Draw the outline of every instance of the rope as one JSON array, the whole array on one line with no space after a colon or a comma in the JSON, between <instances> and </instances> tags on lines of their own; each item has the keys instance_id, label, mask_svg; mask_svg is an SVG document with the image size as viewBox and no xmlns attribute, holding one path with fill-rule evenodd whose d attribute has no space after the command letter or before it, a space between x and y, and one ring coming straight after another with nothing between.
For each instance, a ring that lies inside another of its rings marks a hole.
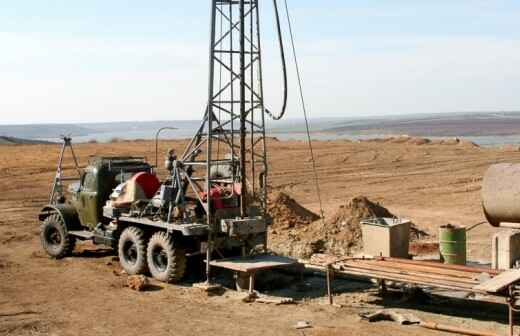
<instances>
[{"instance_id":1,"label":"rope","mask_svg":"<svg viewBox=\"0 0 520 336\"><path fill-rule=\"evenodd\" d=\"M284 0L285 5L286 15L290 36L293 56L297 75L298 85L301 103L303 111L306 127L306 131L309 148L311 156L313 170L315 183L320 207L320 212L322 221L324 224L324 213L321 195L321 191L319 181L316 164L312 141L310 133L310 129L307 110L305 101L303 93L303 85L295 46L295 42L289 10L287 0Z\"/></svg>"}]
</instances>

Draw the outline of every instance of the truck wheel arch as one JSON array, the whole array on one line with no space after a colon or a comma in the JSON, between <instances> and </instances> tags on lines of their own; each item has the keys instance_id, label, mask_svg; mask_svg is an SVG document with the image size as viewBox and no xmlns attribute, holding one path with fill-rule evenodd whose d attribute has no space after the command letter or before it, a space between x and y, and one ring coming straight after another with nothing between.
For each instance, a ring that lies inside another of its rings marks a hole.
<instances>
[{"instance_id":1,"label":"truck wheel arch","mask_svg":"<svg viewBox=\"0 0 520 336\"><path fill-rule=\"evenodd\" d=\"M66 225L67 229L77 229L81 226L77 212L73 206L66 204L60 204L54 205L50 204L43 207L39 212L38 217L40 221L44 221L49 216L54 214L58 214Z\"/></svg>"}]
</instances>

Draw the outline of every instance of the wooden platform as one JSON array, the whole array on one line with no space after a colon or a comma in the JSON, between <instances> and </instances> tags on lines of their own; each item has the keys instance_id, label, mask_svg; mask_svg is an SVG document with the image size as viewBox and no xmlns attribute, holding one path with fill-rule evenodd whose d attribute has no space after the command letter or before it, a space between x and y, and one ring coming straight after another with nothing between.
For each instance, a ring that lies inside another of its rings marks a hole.
<instances>
[{"instance_id":1,"label":"wooden platform","mask_svg":"<svg viewBox=\"0 0 520 336\"><path fill-rule=\"evenodd\" d=\"M494 269L454 265L446 265L439 262L433 262L380 257L378 258L347 258L328 261L320 265L315 263L313 265L325 268L327 277L327 292L329 303L333 305L332 276L336 273L378 280L382 295L386 290L385 282L387 280L415 285L421 287L438 288L456 291L483 294L479 296L478 301L486 301L489 297L498 298L504 303L508 305L509 335L513 335L514 321L514 312L519 310L515 305L520 303L518 292L515 288L520 282L520 270L499 271Z\"/></svg>"},{"instance_id":2,"label":"wooden platform","mask_svg":"<svg viewBox=\"0 0 520 336\"><path fill-rule=\"evenodd\" d=\"M249 278L249 293L254 294L255 276L257 271L281 267L285 267L297 265L301 265L297 260L282 256L266 255L257 255L250 257L238 257L221 259L211 260L210 265L214 267L224 268L241 273ZM240 276L237 276L236 281L237 289L243 289L242 285L240 282Z\"/></svg>"},{"instance_id":3,"label":"wooden platform","mask_svg":"<svg viewBox=\"0 0 520 336\"><path fill-rule=\"evenodd\" d=\"M218 259L210 261L210 265L216 267L228 269L239 272L249 273L253 273L259 270L261 270L279 267L285 267L299 264L297 260L281 256L267 255L258 255L253 257L239 257L222 259Z\"/></svg>"},{"instance_id":4,"label":"wooden platform","mask_svg":"<svg viewBox=\"0 0 520 336\"><path fill-rule=\"evenodd\" d=\"M383 281L387 280L421 286L467 292L496 295L504 295L494 288L498 286L501 290L512 283L520 280L520 275L518 278L510 275L507 277L499 276L500 272L496 270L488 268L480 268L467 266L447 265L438 262L418 261L405 259L389 258L347 258L330 262L319 266L326 268L329 272L369 278L375 279Z\"/></svg>"},{"instance_id":5,"label":"wooden platform","mask_svg":"<svg viewBox=\"0 0 520 336\"><path fill-rule=\"evenodd\" d=\"M505 271L492 279L476 286L474 289L484 291L490 293L498 293L506 288L511 285L520 282L520 270L516 269Z\"/></svg>"}]
</instances>

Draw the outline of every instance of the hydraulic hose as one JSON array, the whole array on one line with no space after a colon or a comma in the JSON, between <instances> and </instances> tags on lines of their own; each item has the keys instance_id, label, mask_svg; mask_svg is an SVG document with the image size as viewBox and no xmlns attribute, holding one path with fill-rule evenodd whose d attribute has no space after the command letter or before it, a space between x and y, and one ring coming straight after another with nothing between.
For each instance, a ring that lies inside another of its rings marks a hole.
<instances>
[{"instance_id":1,"label":"hydraulic hose","mask_svg":"<svg viewBox=\"0 0 520 336\"><path fill-rule=\"evenodd\" d=\"M284 89L283 98L283 102L280 114L274 115L271 111L266 108L265 111L272 119L276 120L280 120L284 115L286 111L288 94L288 90L287 69L285 55L283 39L281 28L280 18L278 9L277 0L273 0L273 4L275 13L275 18L278 36L278 39L282 64L283 82Z\"/></svg>"}]
</instances>

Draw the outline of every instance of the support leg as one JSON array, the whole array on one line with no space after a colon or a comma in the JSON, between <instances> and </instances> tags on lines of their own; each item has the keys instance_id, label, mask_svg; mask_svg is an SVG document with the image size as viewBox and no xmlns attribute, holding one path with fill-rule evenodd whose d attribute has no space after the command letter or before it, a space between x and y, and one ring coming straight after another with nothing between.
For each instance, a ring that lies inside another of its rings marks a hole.
<instances>
[{"instance_id":1,"label":"support leg","mask_svg":"<svg viewBox=\"0 0 520 336\"><path fill-rule=\"evenodd\" d=\"M509 290L509 296L507 299L508 306L508 310L509 330L509 336L513 336L514 334L514 300L515 302L514 293L514 287L510 285Z\"/></svg>"},{"instance_id":2,"label":"support leg","mask_svg":"<svg viewBox=\"0 0 520 336\"><path fill-rule=\"evenodd\" d=\"M249 293L252 294L254 293L255 278L255 274L256 273L253 272L249 273Z\"/></svg>"},{"instance_id":3,"label":"support leg","mask_svg":"<svg viewBox=\"0 0 520 336\"><path fill-rule=\"evenodd\" d=\"M328 300L330 305L334 304L333 303L333 298L331 286L331 275L332 269L330 265L327 265L326 272L327 290Z\"/></svg>"},{"instance_id":4,"label":"support leg","mask_svg":"<svg viewBox=\"0 0 520 336\"><path fill-rule=\"evenodd\" d=\"M387 290L386 283L384 279L382 279L378 281L379 283L379 295L383 297L387 294Z\"/></svg>"}]
</instances>

